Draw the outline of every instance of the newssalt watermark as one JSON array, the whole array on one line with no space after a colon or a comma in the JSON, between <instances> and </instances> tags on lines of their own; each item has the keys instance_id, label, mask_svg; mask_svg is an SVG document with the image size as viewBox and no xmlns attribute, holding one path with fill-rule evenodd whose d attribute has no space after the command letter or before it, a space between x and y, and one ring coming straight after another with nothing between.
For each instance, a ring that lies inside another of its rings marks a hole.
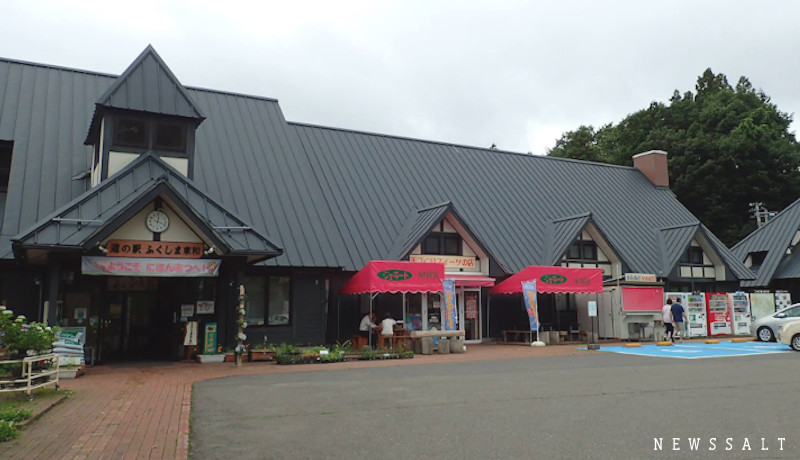
<instances>
[{"instance_id":1,"label":"newssalt watermark","mask_svg":"<svg viewBox=\"0 0 800 460\"><path fill-rule=\"evenodd\" d=\"M755 438L751 441L749 437L737 438L728 437L724 438L711 437L707 438L696 437L678 438L680 437L667 438L659 437L653 438L654 446L653 451L679 451L683 450L694 451L706 450L709 451L731 451L735 450L742 451L783 451L786 439L785 437L769 438Z\"/></svg>"}]
</instances>

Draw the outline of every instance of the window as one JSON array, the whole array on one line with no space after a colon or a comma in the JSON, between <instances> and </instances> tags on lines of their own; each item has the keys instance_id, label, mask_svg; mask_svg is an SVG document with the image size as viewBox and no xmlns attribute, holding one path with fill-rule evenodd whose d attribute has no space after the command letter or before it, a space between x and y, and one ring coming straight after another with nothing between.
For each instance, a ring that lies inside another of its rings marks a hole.
<instances>
[{"instance_id":1,"label":"window","mask_svg":"<svg viewBox=\"0 0 800 460\"><path fill-rule=\"evenodd\" d=\"M118 118L115 125L113 140L114 144L133 147L148 147L148 135L147 122L143 120L127 118Z\"/></svg>"},{"instance_id":2,"label":"window","mask_svg":"<svg viewBox=\"0 0 800 460\"><path fill-rule=\"evenodd\" d=\"M432 233L423 241L422 248L422 253L425 254L450 255L462 255L461 239L458 234L446 233Z\"/></svg>"},{"instance_id":3,"label":"window","mask_svg":"<svg viewBox=\"0 0 800 460\"><path fill-rule=\"evenodd\" d=\"M755 272L760 268L764 261L768 251L759 251L757 252L753 252L749 254L750 262L750 268Z\"/></svg>"},{"instance_id":4,"label":"window","mask_svg":"<svg viewBox=\"0 0 800 460\"><path fill-rule=\"evenodd\" d=\"M185 151L186 130L184 125L169 123L158 123L156 126L156 130L154 146L155 149L160 150Z\"/></svg>"},{"instance_id":5,"label":"window","mask_svg":"<svg viewBox=\"0 0 800 460\"><path fill-rule=\"evenodd\" d=\"M604 278L610 278L612 273L611 264L605 257L601 260L600 256L601 254L595 242L591 240L576 240L568 249L562 260L562 266L581 268L598 268L602 269Z\"/></svg>"},{"instance_id":6,"label":"window","mask_svg":"<svg viewBox=\"0 0 800 460\"><path fill-rule=\"evenodd\" d=\"M133 147L143 149L179 152L186 152L187 146L187 125L175 122L170 122L123 117L118 117L115 121L113 140L113 146Z\"/></svg>"},{"instance_id":7,"label":"window","mask_svg":"<svg viewBox=\"0 0 800 460\"><path fill-rule=\"evenodd\" d=\"M710 279L716 277L715 267L705 255L701 247L697 246L689 246L679 259L679 276L683 278L705 278Z\"/></svg>"},{"instance_id":8,"label":"window","mask_svg":"<svg viewBox=\"0 0 800 460\"><path fill-rule=\"evenodd\" d=\"M5 141L0 141L0 227L2 224L8 192L8 187L10 178L12 154L13 142Z\"/></svg>"},{"instance_id":9,"label":"window","mask_svg":"<svg viewBox=\"0 0 800 460\"><path fill-rule=\"evenodd\" d=\"M247 297L246 320L247 324L277 326L290 324L290 276L246 276L245 281L245 290Z\"/></svg>"}]
</instances>

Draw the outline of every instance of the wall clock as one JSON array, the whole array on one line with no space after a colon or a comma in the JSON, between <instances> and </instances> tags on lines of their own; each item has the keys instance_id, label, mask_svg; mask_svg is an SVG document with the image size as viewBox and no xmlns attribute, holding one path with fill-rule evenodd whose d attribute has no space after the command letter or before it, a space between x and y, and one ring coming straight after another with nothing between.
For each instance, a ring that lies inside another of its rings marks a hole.
<instances>
[{"instance_id":1,"label":"wall clock","mask_svg":"<svg viewBox=\"0 0 800 460\"><path fill-rule=\"evenodd\" d=\"M146 225L149 230L155 233L161 233L168 229L169 223L169 218L167 214L160 210L154 210L147 215L146 221Z\"/></svg>"}]
</instances>

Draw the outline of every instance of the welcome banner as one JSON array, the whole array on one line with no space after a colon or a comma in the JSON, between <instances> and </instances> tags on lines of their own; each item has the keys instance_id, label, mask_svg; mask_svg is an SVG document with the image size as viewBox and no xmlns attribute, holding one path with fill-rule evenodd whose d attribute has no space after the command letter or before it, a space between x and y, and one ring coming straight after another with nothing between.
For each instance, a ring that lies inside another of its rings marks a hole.
<instances>
[{"instance_id":1,"label":"welcome banner","mask_svg":"<svg viewBox=\"0 0 800 460\"><path fill-rule=\"evenodd\" d=\"M538 303L536 285L536 281L522 282L523 297L527 313L528 313L531 331L538 331L540 325L538 317Z\"/></svg>"},{"instance_id":2,"label":"welcome banner","mask_svg":"<svg viewBox=\"0 0 800 460\"><path fill-rule=\"evenodd\" d=\"M454 280L443 280L442 282L445 306L444 330L455 330L457 322L457 314L455 290L455 284Z\"/></svg>"},{"instance_id":3,"label":"welcome banner","mask_svg":"<svg viewBox=\"0 0 800 460\"><path fill-rule=\"evenodd\" d=\"M221 260L197 259L183 259L129 258L83 256L82 261L82 274L101 276L127 276L150 277L218 277Z\"/></svg>"}]
</instances>

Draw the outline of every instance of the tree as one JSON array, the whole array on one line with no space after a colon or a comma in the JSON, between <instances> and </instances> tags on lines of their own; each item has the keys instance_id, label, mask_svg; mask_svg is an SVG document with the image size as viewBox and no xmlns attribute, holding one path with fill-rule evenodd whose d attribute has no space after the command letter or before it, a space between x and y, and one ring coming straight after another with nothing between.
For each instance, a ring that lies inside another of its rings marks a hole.
<instances>
[{"instance_id":1,"label":"tree","mask_svg":"<svg viewBox=\"0 0 800 460\"><path fill-rule=\"evenodd\" d=\"M729 84L726 76L707 69L697 80L694 92L674 92L667 103L653 102L648 108L629 115L617 124L606 125L595 131L592 126L580 126L577 130L564 133L547 155L632 166L633 154L655 149L669 152L670 187L680 201L728 245L733 245L755 228L755 223L751 216L749 203L760 200L770 210L780 210L800 196L800 145L789 128L793 117L780 111L761 90L756 90L747 78L741 76L735 88Z\"/></svg>"}]
</instances>

